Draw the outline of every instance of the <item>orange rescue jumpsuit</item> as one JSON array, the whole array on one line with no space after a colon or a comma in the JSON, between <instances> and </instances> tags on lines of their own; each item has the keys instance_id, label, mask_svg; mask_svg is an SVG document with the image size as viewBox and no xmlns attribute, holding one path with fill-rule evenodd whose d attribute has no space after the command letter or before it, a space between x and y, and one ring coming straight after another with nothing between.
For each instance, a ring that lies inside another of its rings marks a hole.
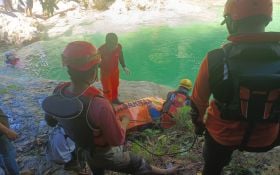
<instances>
[{"instance_id":1,"label":"orange rescue jumpsuit","mask_svg":"<svg viewBox=\"0 0 280 175\"><path fill-rule=\"evenodd\" d=\"M107 49L105 44L99 48L99 50L101 54L101 58L102 60L100 64L100 77L103 88L103 92L105 97L111 102L117 99L118 97L119 76L119 70L118 65L119 61L120 63L124 69L125 65L125 64L122 51L122 47L119 43L117 46L113 51L111 51Z\"/></svg>"}]
</instances>

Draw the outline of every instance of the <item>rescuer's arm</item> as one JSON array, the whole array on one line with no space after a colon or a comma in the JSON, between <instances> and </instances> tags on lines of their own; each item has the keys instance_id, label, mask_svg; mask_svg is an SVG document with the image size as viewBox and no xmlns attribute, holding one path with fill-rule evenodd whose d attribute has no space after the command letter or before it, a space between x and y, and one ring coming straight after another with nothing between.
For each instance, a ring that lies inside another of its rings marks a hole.
<instances>
[{"instance_id":1,"label":"rescuer's arm","mask_svg":"<svg viewBox=\"0 0 280 175\"><path fill-rule=\"evenodd\" d=\"M103 136L107 143L111 146L118 146L124 144L125 139L126 129L121 125L123 125L118 118L115 113L112 106L105 100L101 100L103 101L99 101L99 106L100 104L101 109L95 110L97 113L96 115L102 117L98 117L98 127L101 131Z\"/></svg>"},{"instance_id":2,"label":"rescuer's arm","mask_svg":"<svg viewBox=\"0 0 280 175\"><path fill-rule=\"evenodd\" d=\"M130 75L130 71L126 66L124 58L122 49L121 48L119 59L119 61L123 69L127 75Z\"/></svg>"},{"instance_id":3,"label":"rescuer's arm","mask_svg":"<svg viewBox=\"0 0 280 175\"><path fill-rule=\"evenodd\" d=\"M18 134L16 132L9 128L4 125L5 124L0 123L0 132L4 134L10 139L15 140L18 136Z\"/></svg>"},{"instance_id":4,"label":"rescuer's arm","mask_svg":"<svg viewBox=\"0 0 280 175\"><path fill-rule=\"evenodd\" d=\"M0 133L5 134L8 138L13 140L17 138L18 136L18 134L16 132L9 128L8 118L7 117L1 109L0 110L0 118L1 116L0 125Z\"/></svg>"},{"instance_id":5,"label":"rescuer's arm","mask_svg":"<svg viewBox=\"0 0 280 175\"><path fill-rule=\"evenodd\" d=\"M209 100L211 92L210 91L209 80L208 65L208 61L207 56L203 61L200 67L199 71L193 90L191 98L191 110L190 114L192 119L192 123L194 124L195 128L195 133L198 135L202 135L205 129L203 118L208 106L209 106Z\"/></svg>"}]
</instances>

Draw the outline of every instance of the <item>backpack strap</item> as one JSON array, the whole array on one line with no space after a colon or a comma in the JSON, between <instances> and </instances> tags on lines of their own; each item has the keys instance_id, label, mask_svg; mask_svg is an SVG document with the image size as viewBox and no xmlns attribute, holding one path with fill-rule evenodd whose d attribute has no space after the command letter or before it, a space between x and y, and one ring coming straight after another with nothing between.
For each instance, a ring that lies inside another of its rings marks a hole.
<instances>
[{"instance_id":1,"label":"backpack strap","mask_svg":"<svg viewBox=\"0 0 280 175\"><path fill-rule=\"evenodd\" d=\"M172 104L174 99L171 98L174 98L176 96L178 92L174 91L170 92L168 94L167 100L164 102L163 107L161 112L162 114L166 114L173 118L175 117L169 112L169 110Z\"/></svg>"},{"instance_id":2,"label":"backpack strap","mask_svg":"<svg viewBox=\"0 0 280 175\"><path fill-rule=\"evenodd\" d=\"M98 129L95 125L94 127L89 120L88 116L89 112L89 111L91 104L95 98L105 98L103 96L99 95L93 95L89 98L91 99L89 100L87 105L88 105L86 113L86 118L85 116L88 127L94 132L97 128Z\"/></svg>"},{"instance_id":3,"label":"backpack strap","mask_svg":"<svg viewBox=\"0 0 280 175\"><path fill-rule=\"evenodd\" d=\"M221 64L223 61L224 55L225 57L224 52L222 48L220 48L209 52L207 55L208 61L208 62L209 80L211 92L214 92L219 82L222 78L223 72L223 65Z\"/></svg>"},{"instance_id":4,"label":"backpack strap","mask_svg":"<svg viewBox=\"0 0 280 175\"><path fill-rule=\"evenodd\" d=\"M224 92L220 92L220 88L218 88L222 83L224 81L228 81L230 77L229 70L229 65L227 60L228 60L230 49L231 51L233 44L231 43L225 44L222 48L216 49L208 53L207 57L208 59L208 64L209 78L210 88L214 95L215 99L217 99L224 98L225 94L230 95ZM219 89L218 91L216 90Z\"/></svg>"},{"instance_id":5,"label":"backpack strap","mask_svg":"<svg viewBox=\"0 0 280 175\"><path fill-rule=\"evenodd\" d=\"M254 129L255 129L256 126L256 122L252 121L250 121L249 120L248 125L246 129L240 144L238 147L240 151L246 150L245 149L246 147L252 134Z\"/></svg>"}]
</instances>

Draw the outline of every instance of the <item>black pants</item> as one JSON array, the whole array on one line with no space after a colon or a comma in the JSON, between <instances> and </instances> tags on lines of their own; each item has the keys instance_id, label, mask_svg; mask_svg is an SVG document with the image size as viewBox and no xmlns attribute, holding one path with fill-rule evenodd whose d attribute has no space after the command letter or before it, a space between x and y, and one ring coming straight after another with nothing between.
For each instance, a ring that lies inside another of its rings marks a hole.
<instances>
[{"instance_id":1,"label":"black pants","mask_svg":"<svg viewBox=\"0 0 280 175\"><path fill-rule=\"evenodd\" d=\"M210 136L208 132L206 132L205 137L205 141L203 149L203 156L205 163L203 171L203 175L220 175L222 171L224 166L228 165L231 159L231 156L234 150L226 146L224 146L218 143Z\"/></svg>"}]
</instances>

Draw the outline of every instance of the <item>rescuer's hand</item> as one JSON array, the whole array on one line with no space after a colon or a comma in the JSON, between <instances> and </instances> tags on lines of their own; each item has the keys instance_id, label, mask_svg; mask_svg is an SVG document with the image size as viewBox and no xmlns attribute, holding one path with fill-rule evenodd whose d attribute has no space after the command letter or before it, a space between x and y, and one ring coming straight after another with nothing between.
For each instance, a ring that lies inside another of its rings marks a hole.
<instances>
[{"instance_id":1,"label":"rescuer's hand","mask_svg":"<svg viewBox=\"0 0 280 175\"><path fill-rule=\"evenodd\" d=\"M199 123L194 124L195 128L195 131L194 131L196 135L201 136L202 136L205 130L205 125L203 123L197 122Z\"/></svg>"},{"instance_id":2,"label":"rescuer's hand","mask_svg":"<svg viewBox=\"0 0 280 175\"><path fill-rule=\"evenodd\" d=\"M12 129L8 129L6 133L5 133L8 138L12 140L16 140L14 139L18 138L18 134L14 131Z\"/></svg>"},{"instance_id":3,"label":"rescuer's hand","mask_svg":"<svg viewBox=\"0 0 280 175\"><path fill-rule=\"evenodd\" d=\"M127 127L130 122L130 118L127 116L123 116L122 118L121 116L121 120L122 128L126 129Z\"/></svg>"},{"instance_id":4,"label":"rescuer's hand","mask_svg":"<svg viewBox=\"0 0 280 175\"><path fill-rule=\"evenodd\" d=\"M130 75L130 70L126 67L124 67L123 70L125 71L126 75Z\"/></svg>"}]
</instances>

